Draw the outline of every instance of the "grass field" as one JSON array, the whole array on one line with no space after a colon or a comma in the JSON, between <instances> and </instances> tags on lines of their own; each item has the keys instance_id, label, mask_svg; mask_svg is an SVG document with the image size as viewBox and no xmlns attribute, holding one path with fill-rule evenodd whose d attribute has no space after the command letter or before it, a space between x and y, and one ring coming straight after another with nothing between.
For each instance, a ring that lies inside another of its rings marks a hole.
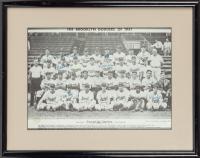
<instances>
[{"instance_id":1,"label":"grass field","mask_svg":"<svg viewBox=\"0 0 200 158\"><path fill-rule=\"evenodd\" d=\"M81 112L73 111L54 111L56 112L48 111L36 111L33 107L29 107L28 110L28 127L31 128L39 128L43 129L48 128L99 128L114 128L118 127L125 128L131 128L135 129L139 128L146 129L150 128L155 129L155 128L164 129L170 129L171 127L171 112L170 110L164 111L145 111L141 112L125 111L87 111ZM104 120L104 122L95 122L94 120ZM92 121L93 120L93 122L89 122L88 120Z\"/></svg>"}]
</instances>

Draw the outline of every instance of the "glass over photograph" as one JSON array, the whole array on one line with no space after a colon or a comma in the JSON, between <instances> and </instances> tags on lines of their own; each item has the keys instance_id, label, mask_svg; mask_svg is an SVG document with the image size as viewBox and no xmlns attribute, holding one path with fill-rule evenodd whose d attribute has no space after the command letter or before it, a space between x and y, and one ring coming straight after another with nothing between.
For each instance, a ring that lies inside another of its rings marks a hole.
<instances>
[{"instance_id":1,"label":"glass over photograph","mask_svg":"<svg viewBox=\"0 0 200 158\"><path fill-rule=\"evenodd\" d=\"M28 28L27 33L27 87L27 128L30 129L171 129L172 114L172 39L171 28L164 28Z\"/></svg>"}]
</instances>

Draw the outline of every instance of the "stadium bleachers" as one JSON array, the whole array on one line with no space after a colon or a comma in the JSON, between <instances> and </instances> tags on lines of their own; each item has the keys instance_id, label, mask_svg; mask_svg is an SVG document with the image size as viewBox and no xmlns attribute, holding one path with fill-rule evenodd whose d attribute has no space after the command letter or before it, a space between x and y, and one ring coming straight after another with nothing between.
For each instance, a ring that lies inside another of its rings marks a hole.
<instances>
[{"instance_id":1,"label":"stadium bleachers","mask_svg":"<svg viewBox=\"0 0 200 158\"><path fill-rule=\"evenodd\" d=\"M95 49L96 47L103 48L107 47L112 50L117 46L119 45L123 47L124 48L119 34L115 35L109 35L101 36L103 35L99 36L98 34L94 35L96 34L92 34L86 37L85 47L89 48L91 51Z\"/></svg>"}]
</instances>

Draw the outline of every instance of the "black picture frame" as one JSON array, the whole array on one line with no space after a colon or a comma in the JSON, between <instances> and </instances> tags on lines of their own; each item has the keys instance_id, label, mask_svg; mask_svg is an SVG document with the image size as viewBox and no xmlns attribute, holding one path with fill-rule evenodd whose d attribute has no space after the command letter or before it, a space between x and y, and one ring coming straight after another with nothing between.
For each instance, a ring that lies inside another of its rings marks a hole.
<instances>
[{"instance_id":1,"label":"black picture frame","mask_svg":"<svg viewBox=\"0 0 200 158\"><path fill-rule=\"evenodd\" d=\"M121 1L112 0L108 1L90 0L91 1L83 0L75 0L71 1L63 0L22 0L1 0L0 3L0 80L1 78L0 87L0 134L1 156L6 157L200 157L200 119L199 96L199 79L200 75L199 60L200 62L199 48L200 44L199 39L199 26L199 0L148 0L138 1L134 0L128 1L127 0ZM193 76L193 101L194 117L193 121L194 127L193 133L194 137L193 136L194 147L192 151L131 151L67 151L40 151L42 150L34 151L21 150L19 151L13 151L7 150L7 97L7 8L11 7L178 7L192 7L193 11Z\"/></svg>"}]
</instances>

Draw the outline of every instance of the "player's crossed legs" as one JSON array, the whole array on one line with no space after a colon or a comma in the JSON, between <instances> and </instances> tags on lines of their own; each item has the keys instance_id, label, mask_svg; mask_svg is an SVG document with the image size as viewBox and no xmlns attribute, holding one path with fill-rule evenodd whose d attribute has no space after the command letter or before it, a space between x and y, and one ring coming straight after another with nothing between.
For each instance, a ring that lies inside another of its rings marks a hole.
<instances>
[{"instance_id":1,"label":"player's crossed legs","mask_svg":"<svg viewBox=\"0 0 200 158\"><path fill-rule=\"evenodd\" d=\"M134 99L127 102L120 101L118 102L114 101L110 103L103 103L97 104L95 100L88 102L80 102L78 103L74 101L51 103L42 103L38 104L37 108L35 109L39 110L43 110L52 111L58 110L77 111L119 111L138 111L142 112L145 110L151 111L156 110L164 110L167 108L167 104L165 102L159 103L157 103L147 102L146 106L145 103L146 101L143 99Z\"/></svg>"}]
</instances>

